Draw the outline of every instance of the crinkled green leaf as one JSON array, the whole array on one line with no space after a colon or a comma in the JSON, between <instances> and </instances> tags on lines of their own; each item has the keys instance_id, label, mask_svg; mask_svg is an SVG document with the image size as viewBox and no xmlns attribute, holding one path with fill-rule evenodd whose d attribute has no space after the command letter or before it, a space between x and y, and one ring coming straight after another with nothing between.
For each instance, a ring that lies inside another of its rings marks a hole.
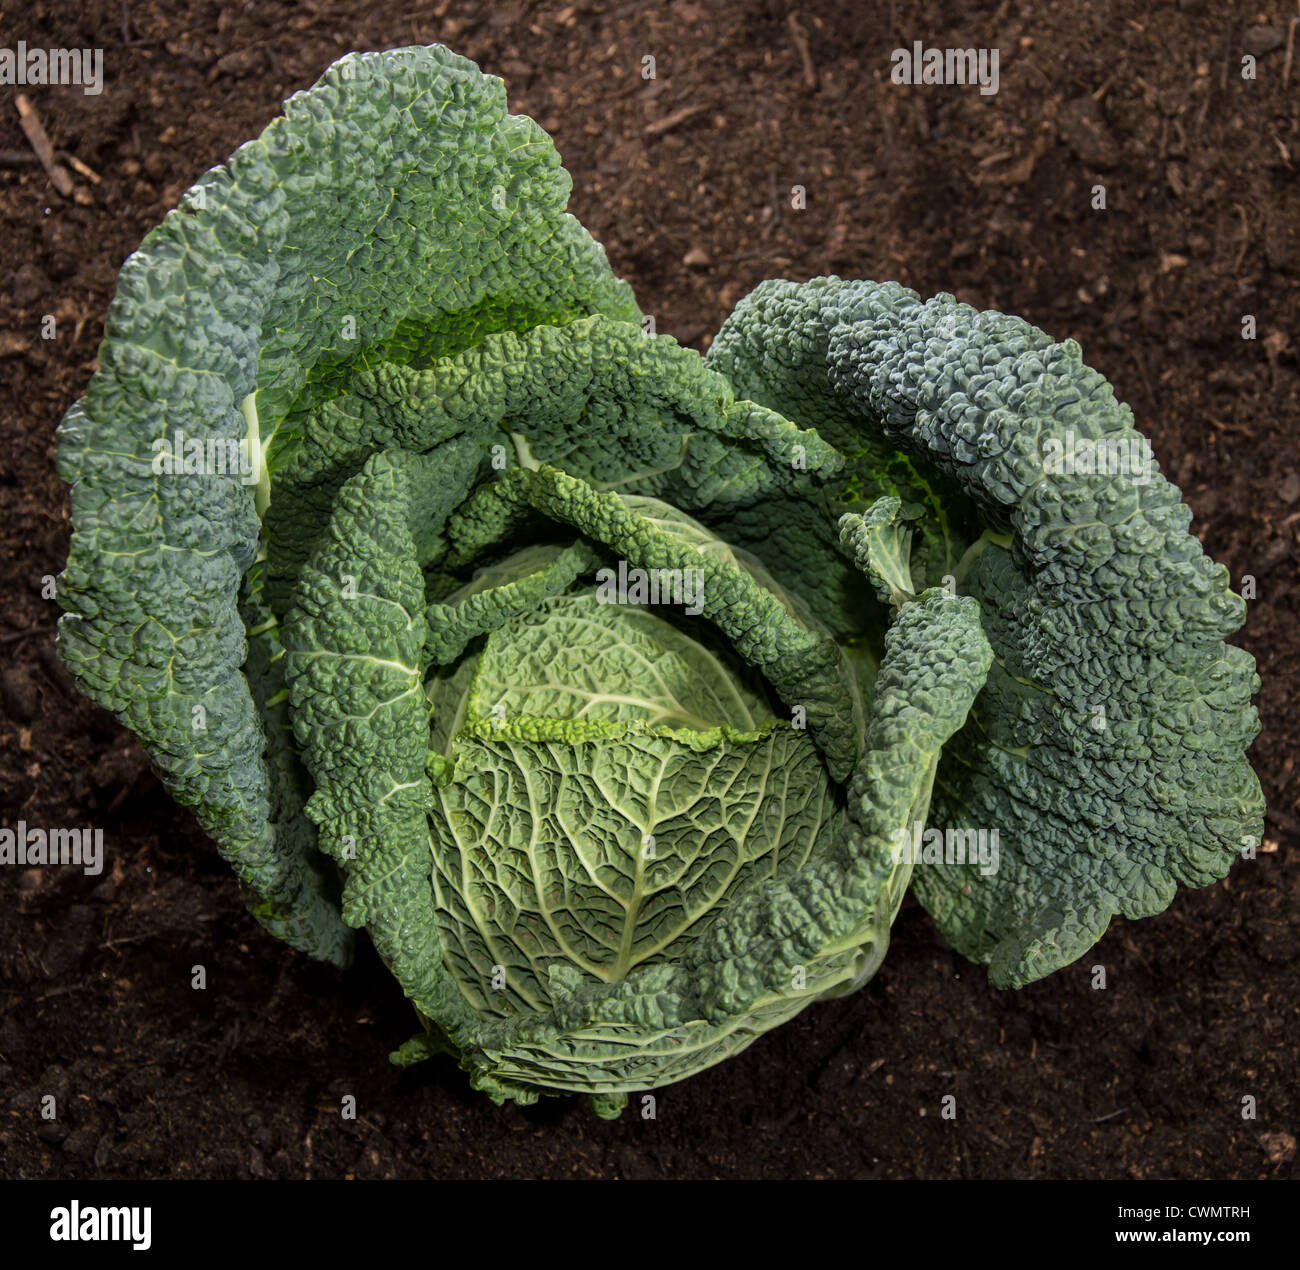
<instances>
[{"instance_id":1,"label":"crinkled green leaf","mask_svg":"<svg viewBox=\"0 0 1300 1270\"><path fill-rule=\"evenodd\" d=\"M1130 414L1072 341L1059 344L1018 317L977 311L942 294L927 302L898 285L826 280L764 283L739 306L711 347L709 360L743 390L843 446L887 444L960 487L990 531L1015 535L1010 552L991 540L978 544L963 571L962 589L976 598L997 660L967 726L944 752L933 804L937 824L977 824L1001 832L1001 869L989 877L967 866L924 870L916 891L954 946L989 968L999 986L1024 984L1076 959L1100 937L1111 915L1146 916L1167 906L1178 882L1199 887L1224 875L1238 852L1262 833L1262 794L1243 753L1259 729L1250 695L1259 686L1250 654L1222 642L1243 620L1245 606L1187 528L1190 516L1176 489L1153 468L1101 475L1053 471L1051 443L1108 438L1143 448Z\"/></svg>"},{"instance_id":2,"label":"crinkled green leaf","mask_svg":"<svg viewBox=\"0 0 1300 1270\"><path fill-rule=\"evenodd\" d=\"M603 312L633 322L639 315L628 288L611 275L602 250L563 209L571 185L549 140L531 120L506 114L503 84L441 46L347 56L285 105L285 116L202 178L123 266L95 375L60 427L58 467L72 489L73 546L60 585L62 654L88 696L113 711L140 738L176 800L193 807L253 896L259 918L295 945L338 961L347 957L347 934L330 899L333 872L314 850L310 825L282 809L302 794L284 795L274 783L293 778L290 762L265 755L268 733L283 726L256 703L249 683L278 657L272 613L260 615L249 635L239 612L241 585L260 549L257 507L264 508L272 470L288 462L301 440L302 420L345 389L359 370L378 362L424 364L496 332ZM154 442L248 442L251 475L155 475ZM247 598L254 611L266 603L260 574ZM277 698L274 680L257 687L259 702Z\"/></svg>"}]
</instances>

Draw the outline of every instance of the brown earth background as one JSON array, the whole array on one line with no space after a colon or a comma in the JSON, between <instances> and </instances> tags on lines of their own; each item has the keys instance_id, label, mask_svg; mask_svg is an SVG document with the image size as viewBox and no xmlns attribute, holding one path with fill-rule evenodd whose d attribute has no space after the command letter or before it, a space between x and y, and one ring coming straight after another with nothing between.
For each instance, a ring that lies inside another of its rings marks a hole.
<instances>
[{"instance_id":1,"label":"brown earth background","mask_svg":"<svg viewBox=\"0 0 1300 1270\"><path fill-rule=\"evenodd\" d=\"M103 47L107 89L28 88L56 148L92 170L63 198L32 159L9 87L0 88L0 373L3 377L0 822L104 827L108 865L99 879L71 870L0 870L0 1177L37 1177L1295 1177L1298 1098L1296 545L1300 526L1297 330L1300 49L1290 65L1288 4L1079 2L707 3L404 4L386 0L235 3L5 3L0 46ZM512 105L551 132L574 179L573 206L664 331L702 350L736 301L762 279L834 273L889 280L1020 314L1060 339L1072 336L1133 407L1212 555L1258 586L1240 641L1259 659L1263 732L1252 752L1271 807L1263 852L1215 887L1180 895L1158 919L1114 922L1093 956L1018 993L1000 993L944 944L914 901L904 907L883 972L859 995L812 1008L735 1059L659 1095L657 1118L601 1122L573 1098L497 1109L444 1060L401 1074L385 1058L413 1029L402 995L369 948L342 974L279 947L242 910L234 879L188 813L167 798L131 737L77 695L53 653L56 610L41 581L62 568L68 542L67 493L52 471L54 426L90 377L117 268L196 176L256 133L344 51L442 41L506 80ZM891 84L889 53L913 42L1000 49L1000 92ZM208 966L208 991L190 989L190 966ZM40 1120L44 1093L58 1098L59 1120ZM940 1119L943 1095L957 1095L958 1119ZM1105 991L1089 986L1093 963L1108 969ZM338 1114L347 1093L359 1099L355 1122ZM1256 80L1241 77L1244 52L1258 56ZM1242 340L1242 315L1256 315L1257 339ZM1107 211L1091 208L1095 184L1107 187ZM807 188L806 210L790 207L793 185Z\"/></svg>"}]
</instances>

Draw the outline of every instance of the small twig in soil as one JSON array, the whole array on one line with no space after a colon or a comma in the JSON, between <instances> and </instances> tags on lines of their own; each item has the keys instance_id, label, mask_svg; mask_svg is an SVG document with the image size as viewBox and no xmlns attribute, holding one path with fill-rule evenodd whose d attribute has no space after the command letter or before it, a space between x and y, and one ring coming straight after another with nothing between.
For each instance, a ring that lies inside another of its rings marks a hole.
<instances>
[{"instance_id":1,"label":"small twig in soil","mask_svg":"<svg viewBox=\"0 0 1300 1270\"><path fill-rule=\"evenodd\" d=\"M810 90L816 90L818 86L818 74L811 53L807 35L802 26L798 12L792 12L788 15L787 24L793 41L800 56L803 69L804 84Z\"/></svg>"},{"instance_id":2,"label":"small twig in soil","mask_svg":"<svg viewBox=\"0 0 1300 1270\"><path fill-rule=\"evenodd\" d=\"M97 985L93 983L79 983L77 984L65 985L51 990L35 998L35 1002L41 1002L51 998L74 992L88 990Z\"/></svg>"},{"instance_id":3,"label":"small twig in soil","mask_svg":"<svg viewBox=\"0 0 1300 1270\"><path fill-rule=\"evenodd\" d=\"M67 172L55 161L52 145L35 109L24 94L18 94L15 101L23 131L56 190L64 197L71 197L75 185Z\"/></svg>"},{"instance_id":4,"label":"small twig in soil","mask_svg":"<svg viewBox=\"0 0 1300 1270\"><path fill-rule=\"evenodd\" d=\"M667 116L647 126L644 130L644 136L651 137L662 135L678 127L706 109L705 105L700 103L680 108Z\"/></svg>"},{"instance_id":5,"label":"small twig in soil","mask_svg":"<svg viewBox=\"0 0 1300 1270\"><path fill-rule=\"evenodd\" d=\"M102 179L100 175L70 152L60 150L56 152L57 156L65 162L82 176L89 180L94 184L100 184Z\"/></svg>"},{"instance_id":6,"label":"small twig in soil","mask_svg":"<svg viewBox=\"0 0 1300 1270\"><path fill-rule=\"evenodd\" d=\"M127 943L133 943L152 938L167 933L163 930L154 930L141 932L133 935L120 937L103 942L98 946L101 950Z\"/></svg>"},{"instance_id":7,"label":"small twig in soil","mask_svg":"<svg viewBox=\"0 0 1300 1270\"><path fill-rule=\"evenodd\" d=\"M1232 205L1239 215L1241 220L1241 245L1233 265L1233 273L1239 272L1245 254L1249 247L1251 239L1251 231L1249 215L1243 206L1239 204Z\"/></svg>"},{"instance_id":8,"label":"small twig in soil","mask_svg":"<svg viewBox=\"0 0 1300 1270\"><path fill-rule=\"evenodd\" d=\"M1233 0L1231 12L1229 17L1221 76L1221 90L1226 91L1232 54L1233 37L1238 7L1237 0Z\"/></svg>"},{"instance_id":9,"label":"small twig in soil","mask_svg":"<svg viewBox=\"0 0 1300 1270\"><path fill-rule=\"evenodd\" d=\"M34 154L27 151L3 150L0 154L0 169L16 169L38 165L39 161Z\"/></svg>"},{"instance_id":10,"label":"small twig in soil","mask_svg":"<svg viewBox=\"0 0 1300 1270\"><path fill-rule=\"evenodd\" d=\"M1249 437L1253 437L1253 431L1244 425L1232 423L1225 423L1207 415L1206 419L1215 429L1221 432L1237 433Z\"/></svg>"},{"instance_id":11,"label":"small twig in soil","mask_svg":"<svg viewBox=\"0 0 1300 1270\"><path fill-rule=\"evenodd\" d=\"M1300 21L1300 17L1293 17L1288 26L1284 63L1282 75L1282 86L1285 91L1288 83L1293 60L1296 28Z\"/></svg>"}]
</instances>

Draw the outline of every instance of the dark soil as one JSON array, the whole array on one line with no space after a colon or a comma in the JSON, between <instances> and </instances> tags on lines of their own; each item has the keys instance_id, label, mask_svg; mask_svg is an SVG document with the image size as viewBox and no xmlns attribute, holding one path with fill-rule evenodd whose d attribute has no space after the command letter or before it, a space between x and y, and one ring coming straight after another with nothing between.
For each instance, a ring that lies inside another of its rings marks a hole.
<instances>
[{"instance_id":1,"label":"dark soil","mask_svg":"<svg viewBox=\"0 0 1300 1270\"><path fill-rule=\"evenodd\" d=\"M54 143L99 174L62 199L28 155L10 88L0 88L0 358L7 409L0 481L4 610L0 633L0 824L103 825L109 865L97 880L73 870L0 870L0 1175L15 1177L1296 1177L1300 996L1297 771L1298 300L1300 63L1283 79L1288 4L1055 0L800 4L817 87L810 87L782 4L447 3L339 0L227 5L160 0L63 2L6 11L0 45L104 47L107 89L28 88ZM555 137L574 179L573 205L664 330L702 349L737 299L763 278L832 272L886 279L1021 314L1059 338L1074 337L1132 407L1195 513L1195 530L1215 557L1259 588L1240 641L1259 659L1263 732L1253 752L1271 807L1263 854L1149 922L1117 922L1086 962L1017 993L1000 993L941 942L922 910L908 903L882 973L859 995L811 1009L734 1060L658 1095L658 1118L602 1123L575 1099L502 1110L473 1092L450 1062L399 1074L385 1056L413 1030L402 996L369 949L342 974L279 947L243 911L234 880L189 815L166 797L130 736L77 696L53 653L56 610L41 581L62 568L68 537L66 492L52 471L54 426L89 378L118 266L193 179L267 124L283 100L346 50L443 41L506 79L514 109L535 116ZM891 85L889 53L912 43L1000 48L1001 91ZM1258 79L1241 79L1241 52L1259 50ZM689 106L698 111L666 132L652 126ZM58 1098L59 1120L40 1119L45 1093ZM342 1095L357 1096L357 1120L340 1118ZM208 967L208 990L190 989L195 964ZM1090 987L1092 964L1108 968L1107 989ZM1256 316L1258 339L1241 339L1242 315ZM960 1115L942 1120L939 1101L952 1092ZM807 209L791 209L791 186L806 187ZM1107 211L1091 208L1096 184L1106 185Z\"/></svg>"}]
</instances>

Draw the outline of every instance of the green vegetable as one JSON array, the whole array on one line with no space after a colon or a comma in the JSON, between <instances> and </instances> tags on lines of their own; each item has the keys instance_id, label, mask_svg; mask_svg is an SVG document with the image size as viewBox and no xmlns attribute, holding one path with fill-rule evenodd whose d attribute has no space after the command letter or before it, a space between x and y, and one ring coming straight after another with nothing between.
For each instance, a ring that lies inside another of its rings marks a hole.
<instances>
[{"instance_id":1,"label":"green vegetable","mask_svg":"<svg viewBox=\"0 0 1300 1270\"><path fill-rule=\"evenodd\" d=\"M137 733L177 801L196 808L268 930L308 954L346 965L353 929L363 927L417 1009L423 1030L393 1058L406 1063L446 1047L496 1100L567 1090L591 1094L598 1113L722 1060L818 998L849 992L875 973L909 882L951 943L1005 987L1038 979L1084 955L1116 913L1142 917L1167 907L1178 884L1208 885L1262 832L1263 799L1243 753L1257 732L1253 659L1226 643L1245 607L1187 529L1190 517L1102 377L1023 320L882 284L834 279L764 283L735 309L705 358L651 333L599 247L564 210L570 182L537 125L506 113L502 85L439 46L345 57L258 138L202 178L123 267L96 376L60 426L59 471L72 488L73 543L61 584L60 648L84 691ZM1143 464L1060 463L1099 448Z\"/></svg>"}]
</instances>

